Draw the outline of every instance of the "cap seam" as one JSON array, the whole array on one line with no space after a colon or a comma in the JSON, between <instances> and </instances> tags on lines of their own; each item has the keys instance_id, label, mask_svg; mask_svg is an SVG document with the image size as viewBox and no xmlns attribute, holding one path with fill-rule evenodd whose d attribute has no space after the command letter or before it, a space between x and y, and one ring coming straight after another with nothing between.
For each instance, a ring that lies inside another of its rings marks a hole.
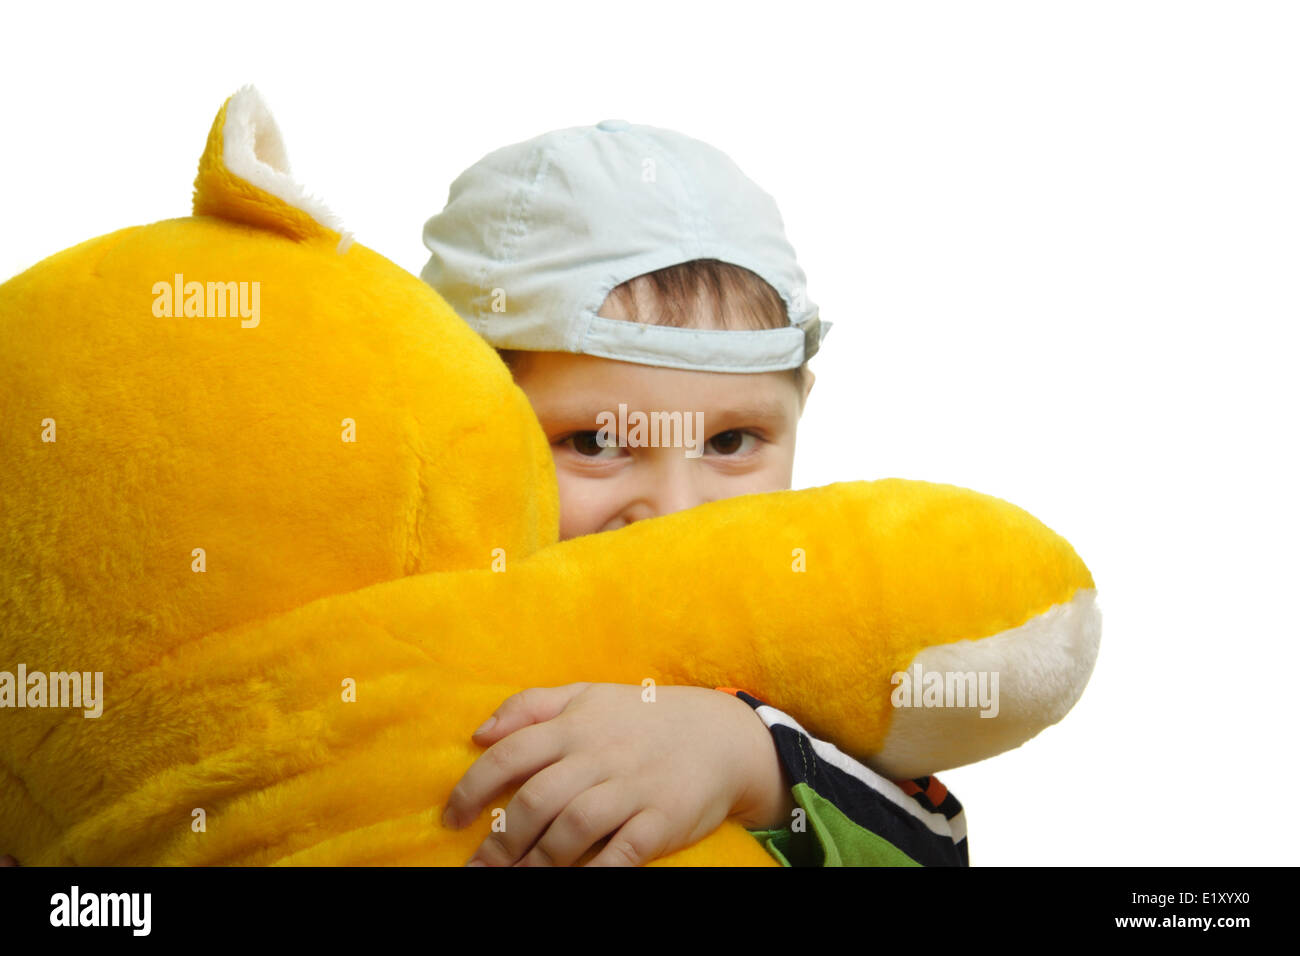
<instances>
[{"instance_id":1,"label":"cap seam","mask_svg":"<svg viewBox=\"0 0 1300 956\"><path fill-rule=\"evenodd\" d=\"M699 252L704 246L701 234L700 211L702 206L687 177L681 176L681 171L687 164L683 162L681 156L667 144L654 141L633 130L628 130L629 135L652 152L657 152L666 165L673 173L674 184L686 208L678 208L677 213L687 226L691 241L689 246L696 251L689 259L700 258Z\"/></svg>"},{"instance_id":2,"label":"cap seam","mask_svg":"<svg viewBox=\"0 0 1300 956\"><path fill-rule=\"evenodd\" d=\"M541 188L541 184L551 167L548 149L546 142L539 142L534 148L528 159L525 170L532 169L531 176L511 197L511 209L507 211L506 237L495 263L500 274L505 271L505 267L515 263L519 244L527 230L533 202ZM506 291L508 302L512 294ZM487 285L485 281L481 288Z\"/></svg>"}]
</instances>

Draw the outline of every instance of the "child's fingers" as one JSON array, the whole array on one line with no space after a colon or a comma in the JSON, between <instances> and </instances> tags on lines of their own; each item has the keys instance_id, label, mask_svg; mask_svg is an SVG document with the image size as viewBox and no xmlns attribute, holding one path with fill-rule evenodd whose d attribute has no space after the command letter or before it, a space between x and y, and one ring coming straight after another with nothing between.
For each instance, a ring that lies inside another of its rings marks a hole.
<instances>
[{"instance_id":1,"label":"child's fingers","mask_svg":"<svg viewBox=\"0 0 1300 956\"><path fill-rule=\"evenodd\" d=\"M505 700L487 721L472 734L473 740L484 745L495 742L523 727L549 720L559 715L575 697L591 686L589 682L580 682L556 687L542 687L530 688L515 694Z\"/></svg>"},{"instance_id":2,"label":"child's fingers","mask_svg":"<svg viewBox=\"0 0 1300 956\"><path fill-rule=\"evenodd\" d=\"M670 836L670 821L662 812L648 806L630 820L610 838L604 849L585 866L641 866L663 854L669 848Z\"/></svg>"},{"instance_id":3,"label":"child's fingers","mask_svg":"<svg viewBox=\"0 0 1300 956\"><path fill-rule=\"evenodd\" d=\"M548 722L525 727L492 745L479 756L452 790L442 817L445 827L458 828L476 819L490 800L508 786L522 782L564 756L559 735Z\"/></svg>"},{"instance_id":4,"label":"child's fingers","mask_svg":"<svg viewBox=\"0 0 1300 956\"><path fill-rule=\"evenodd\" d=\"M564 759L550 765L525 781L507 805L500 819L502 825L484 839L471 858L470 863L480 862L490 866L512 866L523 858L560 813L580 794L604 780L603 768L594 760L578 756Z\"/></svg>"},{"instance_id":5,"label":"child's fingers","mask_svg":"<svg viewBox=\"0 0 1300 956\"><path fill-rule=\"evenodd\" d=\"M595 845L633 818L639 808L631 793L614 781L610 780L584 791L571 801L555 819L535 845L517 866L570 866L577 862Z\"/></svg>"}]
</instances>

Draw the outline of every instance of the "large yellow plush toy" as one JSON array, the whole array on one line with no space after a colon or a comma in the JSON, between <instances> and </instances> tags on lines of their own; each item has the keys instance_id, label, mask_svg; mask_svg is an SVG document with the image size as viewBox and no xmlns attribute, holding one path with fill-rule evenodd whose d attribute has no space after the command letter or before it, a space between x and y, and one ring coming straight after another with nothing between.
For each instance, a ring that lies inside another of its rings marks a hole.
<instances>
[{"instance_id":1,"label":"large yellow plush toy","mask_svg":"<svg viewBox=\"0 0 1300 956\"><path fill-rule=\"evenodd\" d=\"M1063 716L1082 692L1095 660L1100 622L1090 573L1066 541L1010 503L951 486L891 479L735 498L558 544L557 492L549 448L527 401L496 354L425 284L344 235L326 210L291 180L278 130L252 89L233 96L218 113L202 157L191 216L118 231L58 253L0 287L0 850L27 864L462 864L490 831L489 813L461 832L442 828L439 811L476 754L470 731L512 691L581 680L741 687L798 717L804 726L894 779L924 775L1013 748ZM894 707L897 673L998 673L998 715L987 720L976 707ZM661 863L758 864L774 862L741 826L731 823Z\"/></svg>"}]
</instances>

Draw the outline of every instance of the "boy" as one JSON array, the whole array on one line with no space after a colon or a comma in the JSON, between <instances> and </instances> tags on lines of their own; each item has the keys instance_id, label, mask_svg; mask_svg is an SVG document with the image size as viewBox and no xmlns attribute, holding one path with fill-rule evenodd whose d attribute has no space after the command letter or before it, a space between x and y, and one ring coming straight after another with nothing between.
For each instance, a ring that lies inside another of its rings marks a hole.
<instances>
[{"instance_id":1,"label":"boy","mask_svg":"<svg viewBox=\"0 0 1300 956\"><path fill-rule=\"evenodd\" d=\"M428 221L423 235L432 257L421 275L500 352L529 399L554 450L563 538L608 530L733 495L790 488L797 423L814 380L806 365L829 328L810 301L775 203L719 151L672 131L608 120L594 126L560 130L491 153L455 179L444 211ZM933 777L895 785L803 730L792 718L733 688L658 687L654 707L645 707L641 686L581 683L526 691L505 701L473 737L488 749L453 789L443 817L448 827L468 824L508 785L523 783L505 811L511 826L483 841L470 865L641 864L696 841L731 816L748 826L781 862L801 864L878 863L967 864L964 818L960 805ZM621 407L631 415L673 415L704 426L693 446L639 441L610 429L608 415Z\"/></svg>"}]
</instances>

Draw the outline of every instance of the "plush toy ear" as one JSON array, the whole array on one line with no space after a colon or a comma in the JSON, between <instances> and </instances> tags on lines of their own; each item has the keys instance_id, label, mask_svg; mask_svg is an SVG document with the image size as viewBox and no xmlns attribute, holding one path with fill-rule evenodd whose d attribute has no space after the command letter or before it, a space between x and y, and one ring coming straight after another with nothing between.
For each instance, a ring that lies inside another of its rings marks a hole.
<instances>
[{"instance_id":1,"label":"plush toy ear","mask_svg":"<svg viewBox=\"0 0 1300 956\"><path fill-rule=\"evenodd\" d=\"M341 222L321 200L308 194L291 176L282 136L262 96L251 86L245 86L227 100L218 113L211 128L195 183L193 211L196 216L211 216L275 231L297 240L320 238L337 240L343 231Z\"/></svg>"}]
</instances>

